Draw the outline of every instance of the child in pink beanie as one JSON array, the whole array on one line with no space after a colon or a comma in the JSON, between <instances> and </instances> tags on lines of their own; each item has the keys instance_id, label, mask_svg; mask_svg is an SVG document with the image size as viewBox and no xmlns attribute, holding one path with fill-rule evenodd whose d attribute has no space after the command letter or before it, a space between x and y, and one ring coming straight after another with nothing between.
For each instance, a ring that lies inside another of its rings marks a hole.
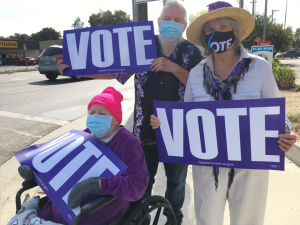
<instances>
[{"instance_id":1,"label":"child in pink beanie","mask_svg":"<svg viewBox=\"0 0 300 225\"><path fill-rule=\"evenodd\" d=\"M113 202L91 215L84 217L79 224L90 225L104 225L108 224L122 214L128 209L130 202L136 201L142 197L148 185L149 175L143 151L139 141L133 134L121 125L122 119L121 101L123 100L123 95L112 87L108 87L100 94L95 96L88 105L88 117L86 122L87 126L86 132L90 133L96 137L101 141L112 151L128 166L125 172L119 177L95 177L89 178L78 183L71 190L68 200L68 206L72 209L78 207L82 201L95 194L104 195L111 195L116 198ZM36 219L44 219L45 225L49 221L60 224L68 224L50 200L39 212ZM19 166L19 174L26 180L33 179L32 170L27 166ZM14 223L15 221L9 221Z\"/></svg>"}]
</instances>

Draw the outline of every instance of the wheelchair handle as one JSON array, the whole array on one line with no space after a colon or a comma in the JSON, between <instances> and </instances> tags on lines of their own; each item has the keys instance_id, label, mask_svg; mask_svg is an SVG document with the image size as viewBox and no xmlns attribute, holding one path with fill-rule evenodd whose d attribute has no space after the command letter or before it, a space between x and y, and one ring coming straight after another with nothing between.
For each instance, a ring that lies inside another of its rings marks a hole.
<instances>
[{"instance_id":1,"label":"wheelchair handle","mask_svg":"<svg viewBox=\"0 0 300 225\"><path fill-rule=\"evenodd\" d=\"M22 188L20 189L16 195L16 214L21 208L21 196L23 192L32 188L38 186L38 185L34 179L33 179L29 181L23 181L22 186Z\"/></svg>"}]
</instances>

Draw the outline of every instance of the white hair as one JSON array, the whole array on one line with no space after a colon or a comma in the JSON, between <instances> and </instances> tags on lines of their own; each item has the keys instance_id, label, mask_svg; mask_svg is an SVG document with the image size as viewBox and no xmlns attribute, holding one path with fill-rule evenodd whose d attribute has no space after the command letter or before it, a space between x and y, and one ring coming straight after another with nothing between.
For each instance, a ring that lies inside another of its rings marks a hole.
<instances>
[{"instance_id":1,"label":"white hair","mask_svg":"<svg viewBox=\"0 0 300 225\"><path fill-rule=\"evenodd\" d=\"M162 10L159 18L160 20L161 18L162 17L165 10L167 6L171 5L178 6L182 8L184 13L184 20L187 24L187 14L186 10L182 4L177 0L169 0L171 1L167 1Z\"/></svg>"}]
</instances>

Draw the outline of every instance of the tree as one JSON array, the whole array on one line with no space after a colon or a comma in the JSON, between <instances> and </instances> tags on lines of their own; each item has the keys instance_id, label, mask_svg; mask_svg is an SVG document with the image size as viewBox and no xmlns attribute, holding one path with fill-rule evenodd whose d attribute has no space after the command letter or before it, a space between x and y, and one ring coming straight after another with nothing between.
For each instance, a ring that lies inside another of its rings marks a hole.
<instances>
[{"instance_id":1,"label":"tree","mask_svg":"<svg viewBox=\"0 0 300 225\"><path fill-rule=\"evenodd\" d=\"M282 24L274 23L276 22L270 23L271 20L269 16L267 19L266 35L266 39L267 41L271 41L274 46L274 55L278 52L283 52L287 51L292 47L293 43L293 33L291 27L286 27L288 28L284 29ZM255 20L255 27L251 34L242 42L245 48L251 49L251 46L257 45L257 41L259 41L263 40L264 15L256 15Z\"/></svg>"},{"instance_id":2,"label":"tree","mask_svg":"<svg viewBox=\"0 0 300 225\"><path fill-rule=\"evenodd\" d=\"M8 39L19 40L30 40L31 38L29 35L25 34L15 33L14 35L10 35L8 38Z\"/></svg>"},{"instance_id":3,"label":"tree","mask_svg":"<svg viewBox=\"0 0 300 225\"><path fill-rule=\"evenodd\" d=\"M0 36L0 39L5 39L5 37L4 36Z\"/></svg>"},{"instance_id":4,"label":"tree","mask_svg":"<svg viewBox=\"0 0 300 225\"><path fill-rule=\"evenodd\" d=\"M72 25L73 28L76 29L80 29L84 27L84 22L81 22L81 20L78 16Z\"/></svg>"},{"instance_id":5,"label":"tree","mask_svg":"<svg viewBox=\"0 0 300 225\"><path fill-rule=\"evenodd\" d=\"M294 48L299 49L300 47L300 28L297 28L294 34L294 38L293 36L294 42Z\"/></svg>"},{"instance_id":6,"label":"tree","mask_svg":"<svg viewBox=\"0 0 300 225\"><path fill-rule=\"evenodd\" d=\"M31 35L31 39L33 40L40 41L53 40L57 40L61 38L61 33L57 31L51 27L50 28L46 27L48 28L44 28L40 31Z\"/></svg>"},{"instance_id":7,"label":"tree","mask_svg":"<svg viewBox=\"0 0 300 225\"><path fill-rule=\"evenodd\" d=\"M190 24L197 18L201 15L205 14L206 12L207 14L207 10L203 10L199 11L198 10L194 13L191 13L189 16L189 22Z\"/></svg>"},{"instance_id":8,"label":"tree","mask_svg":"<svg viewBox=\"0 0 300 225\"><path fill-rule=\"evenodd\" d=\"M115 24L122 23L132 22L129 15L125 12L121 10L116 10L113 14L110 10L106 11L100 10L99 11L97 14L93 14L89 17L89 21L88 21L91 27L95 26L99 26Z\"/></svg>"}]
</instances>

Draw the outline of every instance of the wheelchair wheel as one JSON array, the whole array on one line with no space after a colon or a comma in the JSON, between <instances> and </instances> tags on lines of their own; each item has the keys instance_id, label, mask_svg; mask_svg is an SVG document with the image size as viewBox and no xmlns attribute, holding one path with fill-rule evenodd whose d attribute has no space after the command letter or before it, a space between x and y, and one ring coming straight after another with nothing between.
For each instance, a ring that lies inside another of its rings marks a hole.
<instances>
[{"instance_id":1,"label":"wheelchair wheel","mask_svg":"<svg viewBox=\"0 0 300 225\"><path fill-rule=\"evenodd\" d=\"M167 218L167 223L166 221L165 225L175 225L177 224L175 215L173 210L168 200L163 197L159 196L151 196L140 203L132 206L129 213L126 217L125 220L124 225L148 225L147 221L146 220L147 216L151 213L155 213L155 216L150 224L154 225L158 224L162 209L164 214Z\"/></svg>"}]
</instances>

